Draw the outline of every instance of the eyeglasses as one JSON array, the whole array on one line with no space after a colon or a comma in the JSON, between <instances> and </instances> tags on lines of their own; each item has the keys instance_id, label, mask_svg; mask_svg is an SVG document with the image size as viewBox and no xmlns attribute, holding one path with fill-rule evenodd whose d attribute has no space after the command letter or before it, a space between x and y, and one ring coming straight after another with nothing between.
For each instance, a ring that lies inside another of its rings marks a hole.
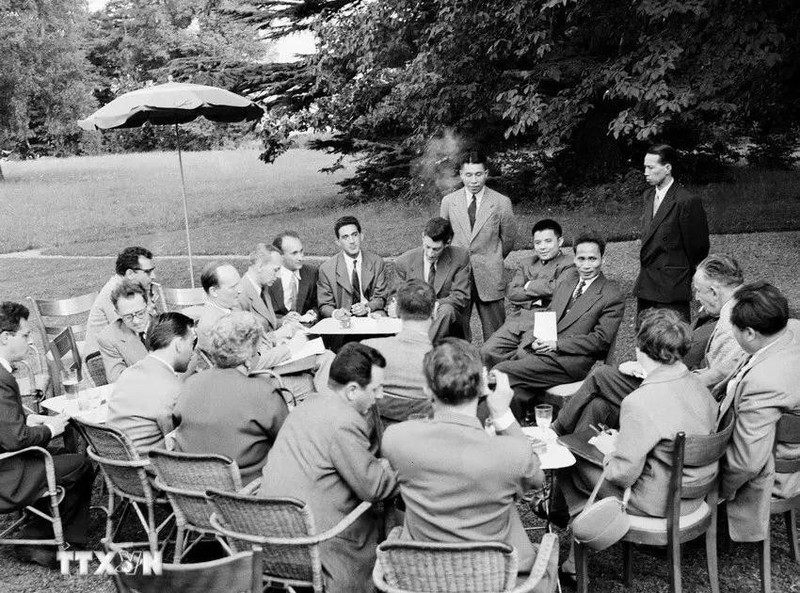
<instances>
[{"instance_id":1,"label":"eyeglasses","mask_svg":"<svg viewBox=\"0 0 800 593\"><path fill-rule=\"evenodd\" d=\"M144 319L148 311L147 307L129 314L122 315L121 318L123 321L129 323L134 321L134 319L139 320Z\"/></svg>"},{"instance_id":2,"label":"eyeglasses","mask_svg":"<svg viewBox=\"0 0 800 593\"><path fill-rule=\"evenodd\" d=\"M136 267L138 268L130 268L135 271L139 271L144 273L148 275L152 275L155 269L155 267L147 268L149 269L140 268Z\"/></svg>"}]
</instances>

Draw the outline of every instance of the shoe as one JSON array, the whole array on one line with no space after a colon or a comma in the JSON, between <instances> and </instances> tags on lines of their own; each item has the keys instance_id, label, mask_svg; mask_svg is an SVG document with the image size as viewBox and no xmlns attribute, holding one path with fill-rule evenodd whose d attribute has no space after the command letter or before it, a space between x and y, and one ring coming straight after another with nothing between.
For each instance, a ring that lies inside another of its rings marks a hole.
<instances>
[{"instance_id":1,"label":"shoe","mask_svg":"<svg viewBox=\"0 0 800 593\"><path fill-rule=\"evenodd\" d=\"M15 552L18 559L23 562L32 563L51 569L57 569L59 564L57 560L56 553L54 549L38 546L25 545L16 547Z\"/></svg>"},{"instance_id":2,"label":"shoe","mask_svg":"<svg viewBox=\"0 0 800 593\"><path fill-rule=\"evenodd\" d=\"M548 513L545 506L544 500L540 500L534 504L533 501L529 506L532 513L539 518L549 522L559 528L564 529L568 526L570 518L567 513L553 512Z\"/></svg>"}]
</instances>

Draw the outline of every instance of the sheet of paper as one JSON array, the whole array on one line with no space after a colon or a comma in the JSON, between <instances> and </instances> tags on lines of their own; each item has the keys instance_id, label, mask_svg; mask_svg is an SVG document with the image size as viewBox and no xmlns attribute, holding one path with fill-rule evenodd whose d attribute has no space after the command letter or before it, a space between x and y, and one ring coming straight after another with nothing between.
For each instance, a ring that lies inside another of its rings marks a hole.
<instances>
[{"instance_id":1,"label":"sheet of paper","mask_svg":"<svg viewBox=\"0 0 800 593\"><path fill-rule=\"evenodd\" d=\"M544 341L557 341L557 324L556 313L551 311L534 312L534 337Z\"/></svg>"},{"instance_id":2,"label":"sheet of paper","mask_svg":"<svg viewBox=\"0 0 800 593\"><path fill-rule=\"evenodd\" d=\"M289 362L293 362L310 356L315 356L324 352L325 348L322 338L319 337L303 343L299 348L291 348L291 357L287 360L282 362L281 364L285 364Z\"/></svg>"}]
</instances>

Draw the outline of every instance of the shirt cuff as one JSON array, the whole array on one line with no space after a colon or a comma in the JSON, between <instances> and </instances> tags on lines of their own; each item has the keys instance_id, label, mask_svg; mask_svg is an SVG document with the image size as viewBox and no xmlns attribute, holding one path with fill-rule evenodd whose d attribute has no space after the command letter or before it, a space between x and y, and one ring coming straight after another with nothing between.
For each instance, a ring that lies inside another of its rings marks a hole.
<instances>
[{"instance_id":1,"label":"shirt cuff","mask_svg":"<svg viewBox=\"0 0 800 593\"><path fill-rule=\"evenodd\" d=\"M497 432L504 431L510 427L516 420L513 414L510 409L507 409L505 413L498 418L492 418L492 424Z\"/></svg>"}]
</instances>

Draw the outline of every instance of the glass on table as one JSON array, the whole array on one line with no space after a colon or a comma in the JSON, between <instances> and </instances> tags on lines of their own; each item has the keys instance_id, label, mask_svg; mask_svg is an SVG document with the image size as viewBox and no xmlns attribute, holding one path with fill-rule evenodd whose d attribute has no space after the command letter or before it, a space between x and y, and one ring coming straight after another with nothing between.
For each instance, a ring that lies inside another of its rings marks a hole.
<instances>
[{"instance_id":1,"label":"glass on table","mask_svg":"<svg viewBox=\"0 0 800 593\"><path fill-rule=\"evenodd\" d=\"M541 428L546 429L550 427L553 419L553 409L552 405L546 404L539 404L541 405L536 405L534 409L536 425Z\"/></svg>"},{"instance_id":2,"label":"glass on table","mask_svg":"<svg viewBox=\"0 0 800 593\"><path fill-rule=\"evenodd\" d=\"M78 399L79 389L79 381L77 369L73 368L66 368L62 371L61 376L62 382L67 400L73 401Z\"/></svg>"}]
</instances>

